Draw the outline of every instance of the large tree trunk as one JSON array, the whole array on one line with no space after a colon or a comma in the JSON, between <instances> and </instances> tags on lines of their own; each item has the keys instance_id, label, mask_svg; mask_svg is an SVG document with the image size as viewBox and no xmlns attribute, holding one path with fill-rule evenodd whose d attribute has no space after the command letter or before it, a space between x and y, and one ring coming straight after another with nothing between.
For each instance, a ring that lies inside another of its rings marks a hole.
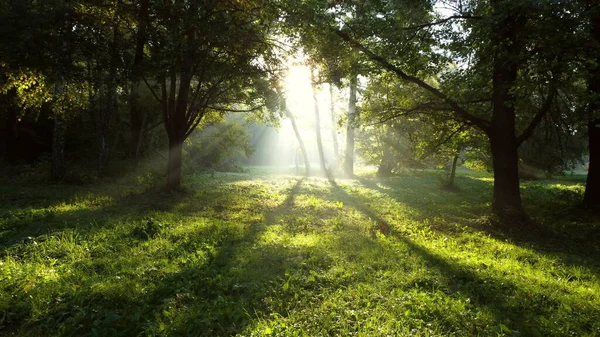
<instances>
[{"instance_id":1,"label":"large tree trunk","mask_svg":"<svg viewBox=\"0 0 600 337\"><path fill-rule=\"evenodd\" d=\"M51 179L55 181L59 181L63 179L65 175L65 160L64 156L65 138L66 125L63 116L59 113L55 113L54 118L54 125L52 143Z\"/></svg>"},{"instance_id":2,"label":"large tree trunk","mask_svg":"<svg viewBox=\"0 0 600 337\"><path fill-rule=\"evenodd\" d=\"M346 141L344 168L345 173L350 176L354 176L354 159L355 137L355 127L357 116L357 109L356 105L357 101L357 85L358 79L356 74L352 74L350 81L350 92L348 114L348 119Z\"/></svg>"},{"instance_id":3,"label":"large tree trunk","mask_svg":"<svg viewBox=\"0 0 600 337\"><path fill-rule=\"evenodd\" d=\"M320 118L318 103L317 96L316 80L314 76L314 70L311 70L311 79L313 98L315 118L315 122L317 141L318 150L321 167L324 174L329 178L331 178L329 171L327 167L325 159L321 133Z\"/></svg>"},{"instance_id":4,"label":"large tree trunk","mask_svg":"<svg viewBox=\"0 0 600 337\"><path fill-rule=\"evenodd\" d=\"M181 188L182 172L182 163L183 141L179 141L175 139L169 141L168 167L167 180L167 187L174 190Z\"/></svg>"},{"instance_id":5,"label":"large tree trunk","mask_svg":"<svg viewBox=\"0 0 600 337\"><path fill-rule=\"evenodd\" d=\"M589 165L585 192L584 197L584 204L590 208L600 212L600 121L600 28L600 15L597 10L590 19L593 37L596 43L595 53L596 57L594 66L591 66L589 70L588 87L593 97L593 101L589 106L590 119L588 123L589 151Z\"/></svg>"},{"instance_id":6,"label":"large tree trunk","mask_svg":"<svg viewBox=\"0 0 600 337\"><path fill-rule=\"evenodd\" d=\"M526 218L522 205L519 182L518 167L518 145L515 126L516 118L514 103L514 96L512 92L517 76L520 63L519 55L522 48L519 36L524 28L527 21L525 16L520 13L512 13L505 7L507 3L500 0L493 0L492 5L496 19L492 41L495 47L493 63L492 99L493 111L489 135L493 162L494 178L492 209L495 214L507 224L515 221L519 222Z\"/></svg>"},{"instance_id":7,"label":"large tree trunk","mask_svg":"<svg viewBox=\"0 0 600 337\"><path fill-rule=\"evenodd\" d=\"M188 35L188 51L184 55L180 74L178 95L175 102L175 97L174 93L176 85L176 77L173 69L171 80L171 101L174 105L168 118L165 123L169 140L169 155L168 172L167 187L174 190L179 189L181 185L182 149L183 143L188 135L188 131L191 131L187 120L187 116L193 68L193 49L195 33L192 29Z\"/></svg>"},{"instance_id":8,"label":"large tree trunk","mask_svg":"<svg viewBox=\"0 0 600 337\"><path fill-rule=\"evenodd\" d=\"M147 25L148 7L149 0L141 0L138 18L138 26L134 59L133 63L131 88L130 97L130 133L129 156L135 159L136 165L139 160L144 133L143 130L145 122L145 116L140 106L140 88L143 70L142 65L144 53L144 49L147 39L146 29Z\"/></svg>"},{"instance_id":9,"label":"large tree trunk","mask_svg":"<svg viewBox=\"0 0 600 337\"><path fill-rule=\"evenodd\" d=\"M456 154L455 155L453 158L453 160L450 175L449 179L448 184L449 187L453 187L455 186L455 182L456 170L458 162L459 156L460 155Z\"/></svg>"},{"instance_id":10,"label":"large tree trunk","mask_svg":"<svg viewBox=\"0 0 600 337\"><path fill-rule=\"evenodd\" d=\"M588 122L589 148L589 163L585 194L584 195L584 204L588 207L597 211L600 212L600 133L600 119Z\"/></svg>"},{"instance_id":11,"label":"large tree trunk","mask_svg":"<svg viewBox=\"0 0 600 337\"><path fill-rule=\"evenodd\" d=\"M507 130L493 130L494 134L490 139L493 163L494 179L492 209L494 213L504 220L508 221L525 219L525 213L522 206L522 202L520 194L520 185L518 171L518 161L516 137Z\"/></svg>"},{"instance_id":12,"label":"large tree trunk","mask_svg":"<svg viewBox=\"0 0 600 337\"><path fill-rule=\"evenodd\" d=\"M293 115L290 111L286 109L286 113L292 124L293 129L301 150L304 162L305 168L305 175L308 176L310 175L310 164L307 151L304 143L296 123L295 119Z\"/></svg>"}]
</instances>

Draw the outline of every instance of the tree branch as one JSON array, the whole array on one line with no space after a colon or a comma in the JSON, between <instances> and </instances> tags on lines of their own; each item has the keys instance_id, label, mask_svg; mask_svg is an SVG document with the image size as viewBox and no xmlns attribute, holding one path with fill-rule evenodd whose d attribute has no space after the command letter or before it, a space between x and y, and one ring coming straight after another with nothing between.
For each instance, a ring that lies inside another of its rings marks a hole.
<instances>
[{"instance_id":1,"label":"tree branch","mask_svg":"<svg viewBox=\"0 0 600 337\"><path fill-rule=\"evenodd\" d=\"M439 90L433 87L417 77L409 75L398 67L393 65L382 57L374 53L360 43L354 40L347 34L339 30L335 30L335 33L350 44L355 49L362 52L374 61L378 63L386 69L394 73L402 79L409 82L416 84L444 102L449 105L457 116L462 119L466 120L486 133L490 133L490 125L489 121L478 117L470 113L455 101L447 96Z\"/></svg>"},{"instance_id":2,"label":"tree branch","mask_svg":"<svg viewBox=\"0 0 600 337\"><path fill-rule=\"evenodd\" d=\"M407 116L413 113L425 113L421 110L442 111L453 111L451 108L439 106L437 102L425 102L427 103L422 103L415 106L409 109L402 109L398 108L389 110L401 111L398 113L380 118L379 121L368 125L371 125L381 124L399 117Z\"/></svg>"},{"instance_id":3,"label":"tree branch","mask_svg":"<svg viewBox=\"0 0 600 337\"><path fill-rule=\"evenodd\" d=\"M146 85L149 89L154 97L156 99L158 103L162 104L163 102L158 96L156 92L154 90L149 84L146 78L142 74L142 78Z\"/></svg>"},{"instance_id":4,"label":"tree branch","mask_svg":"<svg viewBox=\"0 0 600 337\"><path fill-rule=\"evenodd\" d=\"M557 81L553 79L550 84L549 92L544 102L540 108L527 127L520 136L517 137L517 141L518 147L526 140L531 136L536 127L541 121L544 116L550 108L554 99L557 89Z\"/></svg>"},{"instance_id":5,"label":"tree branch","mask_svg":"<svg viewBox=\"0 0 600 337\"><path fill-rule=\"evenodd\" d=\"M227 112L251 112L259 110L265 107L266 105L267 104L262 104L258 106L257 106L247 109L231 109L213 106L208 106L205 108L212 110Z\"/></svg>"},{"instance_id":6,"label":"tree branch","mask_svg":"<svg viewBox=\"0 0 600 337\"><path fill-rule=\"evenodd\" d=\"M424 153L419 159L419 161L421 161L435 152L438 148L447 143L458 133L462 131L468 127L468 124L464 123L466 124L463 124L458 128L452 132L444 139L436 144L430 148L428 152Z\"/></svg>"},{"instance_id":7,"label":"tree branch","mask_svg":"<svg viewBox=\"0 0 600 337\"><path fill-rule=\"evenodd\" d=\"M161 125L165 123L165 121L163 120L161 121L160 121L149 127L143 130L145 131L142 132L146 133Z\"/></svg>"},{"instance_id":8,"label":"tree branch","mask_svg":"<svg viewBox=\"0 0 600 337\"><path fill-rule=\"evenodd\" d=\"M401 29L406 30L418 30L442 24L455 19L474 19L479 20L484 18L482 16L460 15L454 15L437 21L424 24L420 25L404 27Z\"/></svg>"}]
</instances>

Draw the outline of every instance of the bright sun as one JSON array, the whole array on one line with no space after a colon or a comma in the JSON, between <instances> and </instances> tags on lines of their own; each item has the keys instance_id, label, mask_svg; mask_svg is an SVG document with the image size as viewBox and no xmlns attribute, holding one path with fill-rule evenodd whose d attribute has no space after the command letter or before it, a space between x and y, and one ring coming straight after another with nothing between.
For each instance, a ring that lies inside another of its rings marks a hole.
<instances>
[{"instance_id":1,"label":"bright sun","mask_svg":"<svg viewBox=\"0 0 600 337\"><path fill-rule=\"evenodd\" d=\"M285 84L288 106L292 112L296 114L303 110L310 109L312 100L312 91L310 79L310 70L307 66L299 65L292 65L289 69L288 73L285 79Z\"/></svg>"},{"instance_id":2,"label":"bright sun","mask_svg":"<svg viewBox=\"0 0 600 337\"><path fill-rule=\"evenodd\" d=\"M311 165L318 166L317 145L316 139L315 120L314 100L311 82L311 71L309 67L297 64L291 64L284 81L286 93L286 103L289 111L293 116L299 132L308 152L309 158ZM279 164L283 166L298 162L299 148L299 143L289 118L284 118L281 123L281 127L278 132L277 147L274 154L280 162ZM327 156L331 158L332 146L332 129L334 124L332 120L329 107L331 98L326 86L319 86L317 93L317 99L320 111L321 129L322 136ZM292 154L290 157L288 153Z\"/></svg>"}]
</instances>

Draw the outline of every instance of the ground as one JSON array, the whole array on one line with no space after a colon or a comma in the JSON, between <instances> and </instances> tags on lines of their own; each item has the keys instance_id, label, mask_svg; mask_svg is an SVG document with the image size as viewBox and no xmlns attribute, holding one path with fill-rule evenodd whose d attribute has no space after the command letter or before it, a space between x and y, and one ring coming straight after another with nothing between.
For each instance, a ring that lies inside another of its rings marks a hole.
<instances>
[{"instance_id":1,"label":"ground","mask_svg":"<svg viewBox=\"0 0 600 337\"><path fill-rule=\"evenodd\" d=\"M600 221L577 206L583 194L583 177L523 183L524 204L532 219L531 230L515 230L515 226L502 227L489 216L492 178L486 173L462 172L457 178L458 191L443 190L439 172L418 171L382 180L366 174L354 179L329 180L288 175L269 175L259 171L246 174L214 174L188 176L183 192L165 192L153 187L149 179L141 177L88 186L7 184L0 187L0 335L63 336L507 336L600 336Z\"/></svg>"}]
</instances>

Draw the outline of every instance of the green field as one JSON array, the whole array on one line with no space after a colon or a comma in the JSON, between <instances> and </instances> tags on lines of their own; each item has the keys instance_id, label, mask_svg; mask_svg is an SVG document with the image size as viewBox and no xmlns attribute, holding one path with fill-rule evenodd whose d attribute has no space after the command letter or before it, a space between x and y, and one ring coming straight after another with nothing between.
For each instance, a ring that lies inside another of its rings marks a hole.
<instances>
[{"instance_id":1,"label":"green field","mask_svg":"<svg viewBox=\"0 0 600 337\"><path fill-rule=\"evenodd\" d=\"M183 193L164 192L140 178L88 186L6 184L0 188L0 335L15 336L478 336L600 336L600 223L577 206L584 189L582 177L522 183L523 199L535 230L500 229L490 217L492 179L488 174L461 172L457 178L458 192L442 190L439 172L418 172L379 180L367 174L355 179L328 180L287 175L269 175L262 171L249 174L217 174L188 176Z\"/></svg>"}]
</instances>

